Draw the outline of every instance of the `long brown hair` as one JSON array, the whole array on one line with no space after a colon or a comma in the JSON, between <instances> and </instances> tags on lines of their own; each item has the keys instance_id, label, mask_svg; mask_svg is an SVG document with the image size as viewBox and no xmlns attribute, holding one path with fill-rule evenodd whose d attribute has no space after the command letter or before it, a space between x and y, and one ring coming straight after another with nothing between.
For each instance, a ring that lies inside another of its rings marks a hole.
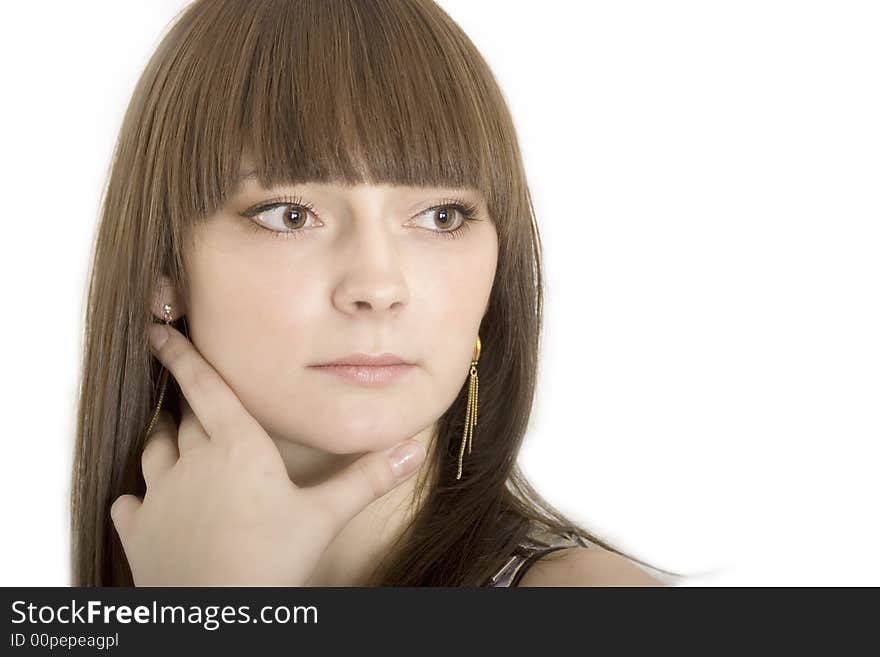
<instances>
[{"instance_id":1,"label":"long brown hair","mask_svg":"<svg viewBox=\"0 0 880 657\"><path fill-rule=\"evenodd\" d=\"M479 421L461 480L454 479L464 422L467 384L439 421L430 463L418 489L421 503L409 526L373 573L376 586L478 586L497 570L534 523L550 530L572 530L611 551L615 549L552 507L529 485L516 463L534 399L542 318L541 243L512 118L492 71L460 27L431 0L196 0L174 18L136 85L115 147L101 208L88 292L71 500L72 576L74 586L132 585L131 573L109 515L110 504L123 493L145 494L140 457L161 371L147 346L146 329L151 320L151 297L161 273L187 294L187 277L181 257L195 224L208 218L235 190L243 153L250 155L262 186L311 181L325 182L474 187L484 193L499 239L498 262L488 309L481 325ZM179 419L179 391L170 378L166 407Z\"/></svg>"}]
</instances>

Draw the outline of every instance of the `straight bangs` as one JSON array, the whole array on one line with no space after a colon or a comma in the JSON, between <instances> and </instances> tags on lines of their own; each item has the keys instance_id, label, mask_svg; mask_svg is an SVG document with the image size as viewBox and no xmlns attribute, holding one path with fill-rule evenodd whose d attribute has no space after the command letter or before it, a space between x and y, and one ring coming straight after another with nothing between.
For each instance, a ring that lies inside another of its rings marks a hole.
<instances>
[{"instance_id":1,"label":"straight bangs","mask_svg":"<svg viewBox=\"0 0 880 657\"><path fill-rule=\"evenodd\" d=\"M514 130L491 73L475 46L434 2L300 0L285 2L259 0L246 2L210 1L193 4L162 46L155 59L169 69L159 74L154 105L161 111L162 157L157 176L166 180L160 198L180 206L167 208L173 235L171 249L180 266L180 246L192 224L213 214L238 188L244 176L254 177L263 188L309 182L451 187L477 189L487 201L489 214L501 238L506 231L502 218L510 215L510 189L519 165Z\"/></svg>"}]
</instances>

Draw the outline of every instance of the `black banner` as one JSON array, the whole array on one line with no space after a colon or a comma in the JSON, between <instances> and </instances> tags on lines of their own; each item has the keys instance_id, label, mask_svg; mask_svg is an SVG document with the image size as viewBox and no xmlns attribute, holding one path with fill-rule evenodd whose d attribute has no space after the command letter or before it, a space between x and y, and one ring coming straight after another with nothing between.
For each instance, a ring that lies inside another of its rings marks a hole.
<instances>
[{"instance_id":1,"label":"black banner","mask_svg":"<svg viewBox=\"0 0 880 657\"><path fill-rule=\"evenodd\" d=\"M759 634L766 649L775 637L791 648L791 640L830 626L836 612L846 617L849 625L867 627L875 608L841 604L840 590L812 591L780 589L746 589L721 591L707 587L501 588L97 588L35 587L31 588L1 588L5 631L1 654L56 654L177 655L189 648L237 653L271 654L273 646L288 655L307 649L337 655L336 650L381 650L383 655L442 650L467 655L478 645L518 655L540 646L537 656L574 648L583 653L601 637L619 650L653 643L655 648L670 641L678 647L710 632L728 646Z\"/></svg>"}]
</instances>

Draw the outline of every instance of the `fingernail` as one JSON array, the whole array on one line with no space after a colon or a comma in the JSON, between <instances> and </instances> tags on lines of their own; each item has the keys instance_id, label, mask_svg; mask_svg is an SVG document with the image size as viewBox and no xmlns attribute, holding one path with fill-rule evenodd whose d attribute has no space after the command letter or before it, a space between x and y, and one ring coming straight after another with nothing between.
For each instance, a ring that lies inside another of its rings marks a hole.
<instances>
[{"instance_id":1,"label":"fingernail","mask_svg":"<svg viewBox=\"0 0 880 657\"><path fill-rule=\"evenodd\" d=\"M168 332L166 327L161 324L152 324L148 330L150 342L154 349L159 349L164 344L168 337Z\"/></svg>"},{"instance_id":2,"label":"fingernail","mask_svg":"<svg viewBox=\"0 0 880 657\"><path fill-rule=\"evenodd\" d=\"M414 472L422 463L424 459L425 451L424 446L419 442L409 441L395 448L391 455L391 464L392 470L397 478L402 478Z\"/></svg>"}]
</instances>

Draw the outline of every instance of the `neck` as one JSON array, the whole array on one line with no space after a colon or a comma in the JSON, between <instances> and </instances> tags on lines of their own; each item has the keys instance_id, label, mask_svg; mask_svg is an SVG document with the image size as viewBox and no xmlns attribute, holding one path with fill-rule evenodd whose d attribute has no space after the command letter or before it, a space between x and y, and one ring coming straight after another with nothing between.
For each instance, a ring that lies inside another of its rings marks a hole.
<instances>
[{"instance_id":1,"label":"neck","mask_svg":"<svg viewBox=\"0 0 880 657\"><path fill-rule=\"evenodd\" d=\"M307 586L368 586L375 567L403 532L418 510L421 502L417 497L420 480L431 468L432 445L436 430L436 423L412 437L423 443L427 449L428 459L417 472L385 495L370 504L354 517L331 542L320 559ZM272 437L286 465L291 480L299 486L307 487L325 480L361 457L362 453L339 455Z\"/></svg>"}]
</instances>

